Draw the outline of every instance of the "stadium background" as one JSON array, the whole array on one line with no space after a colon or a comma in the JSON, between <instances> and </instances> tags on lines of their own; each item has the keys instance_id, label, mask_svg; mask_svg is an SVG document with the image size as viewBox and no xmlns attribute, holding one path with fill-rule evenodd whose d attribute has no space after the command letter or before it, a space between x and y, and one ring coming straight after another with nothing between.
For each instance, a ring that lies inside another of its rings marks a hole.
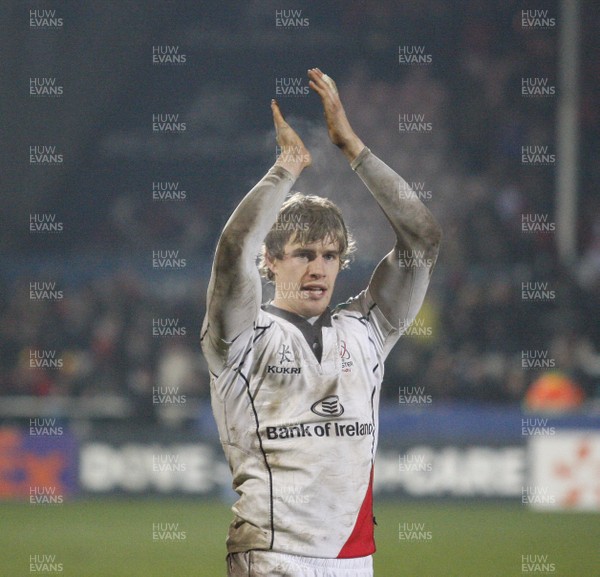
<instances>
[{"instance_id":1,"label":"stadium background","mask_svg":"<svg viewBox=\"0 0 600 577\"><path fill-rule=\"evenodd\" d=\"M0 574L5 575L221 575L232 492L210 412L207 371L197 343L210 265L218 233L238 201L276 159L268 101L275 97L312 152L315 162L296 185L298 190L323 194L339 203L358 240L358 258L338 282L337 301L361 290L376 262L394 242L384 219L325 133L319 99L308 92L305 69L317 65L337 81L349 118L364 142L410 182L443 225L444 243L423 312L386 362L376 505L378 547L376 566L378 576L598 575L600 336L600 220L598 186L598 15L589 1L580 3L578 125L576 256L560 259L557 248L560 220L555 199L561 133L557 133L561 16L559 3L468 1L381 2L352 0L343 2L144 2L6 2L2 27L2 171L0 331ZM529 145L546 147L546 158L531 158ZM400 126L411 119L422 125L414 132ZM552 413L538 406L554 402Z\"/></svg>"}]
</instances>

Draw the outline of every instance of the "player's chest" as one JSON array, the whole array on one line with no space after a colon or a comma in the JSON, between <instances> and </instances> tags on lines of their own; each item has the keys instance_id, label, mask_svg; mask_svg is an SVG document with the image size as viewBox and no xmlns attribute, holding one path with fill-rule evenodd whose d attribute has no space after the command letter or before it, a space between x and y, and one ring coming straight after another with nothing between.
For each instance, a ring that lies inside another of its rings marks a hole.
<instances>
[{"instance_id":1,"label":"player's chest","mask_svg":"<svg viewBox=\"0 0 600 577\"><path fill-rule=\"evenodd\" d=\"M372 369L373 361L368 342L363 343L360 334L347 334L332 327L322 327L322 359L319 363L304 335L299 331L281 331L256 346L250 387L256 410L264 422L305 421L326 417L359 416L365 411L370 414L371 401L374 389L378 386L377 378Z\"/></svg>"},{"instance_id":2,"label":"player's chest","mask_svg":"<svg viewBox=\"0 0 600 577\"><path fill-rule=\"evenodd\" d=\"M369 365L372 359L372 353L366 335L341 331L335 327L322 327L319 342L308 340L298 329L282 330L278 327L265 339L255 345L254 368L255 376L272 376L277 375L295 377L302 375L308 375L312 378L350 375ZM320 361L315 353L320 346L321 350Z\"/></svg>"}]
</instances>

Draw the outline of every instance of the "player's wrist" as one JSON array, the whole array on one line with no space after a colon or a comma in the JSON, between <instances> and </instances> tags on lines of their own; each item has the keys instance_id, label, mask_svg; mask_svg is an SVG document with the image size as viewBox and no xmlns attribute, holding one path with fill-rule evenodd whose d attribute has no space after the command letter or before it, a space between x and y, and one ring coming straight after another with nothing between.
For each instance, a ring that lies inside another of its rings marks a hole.
<instances>
[{"instance_id":1,"label":"player's wrist","mask_svg":"<svg viewBox=\"0 0 600 577\"><path fill-rule=\"evenodd\" d=\"M278 159L273 166L282 168L292 175L296 179L298 178L304 169L307 165L307 164L295 162L291 162L283 160Z\"/></svg>"},{"instance_id":2,"label":"player's wrist","mask_svg":"<svg viewBox=\"0 0 600 577\"><path fill-rule=\"evenodd\" d=\"M350 163L358 156L365 147L364 143L360 139L357 135L353 133L352 136L346 139L341 143L337 145Z\"/></svg>"},{"instance_id":3,"label":"player's wrist","mask_svg":"<svg viewBox=\"0 0 600 577\"><path fill-rule=\"evenodd\" d=\"M312 160L309 152L301 142L294 144L286 144L280 147L280 152L275 164L275 166L280 166L284 168L297 178L306 167L310 165Z\"/></svg>"}]
</instances>

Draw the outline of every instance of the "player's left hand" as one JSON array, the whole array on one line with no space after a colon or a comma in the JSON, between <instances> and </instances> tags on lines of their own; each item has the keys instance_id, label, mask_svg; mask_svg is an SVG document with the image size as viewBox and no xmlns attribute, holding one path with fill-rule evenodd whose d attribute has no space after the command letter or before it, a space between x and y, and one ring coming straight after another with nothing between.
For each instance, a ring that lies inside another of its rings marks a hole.
<instances>
[{"instance_id":1,"label":"player's left hand","mask_svg":"<svg viewBox=\"0 0 600 577\"><path fill-rule=\"evenodd\" d=\"M348 120L342 104L339 95L335 82L318 68L308 69L309 85L321 98L330 139L335 145L339 147L350 160L354 159L360 152L363 149L364 145L354 132Z\"/></svg>"}]
</instances>

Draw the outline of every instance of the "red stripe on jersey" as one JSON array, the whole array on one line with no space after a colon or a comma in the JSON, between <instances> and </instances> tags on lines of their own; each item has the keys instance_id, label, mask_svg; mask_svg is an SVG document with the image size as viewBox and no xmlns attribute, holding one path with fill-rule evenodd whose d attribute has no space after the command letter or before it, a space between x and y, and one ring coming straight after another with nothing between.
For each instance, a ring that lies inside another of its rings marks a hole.
<instances>
[{"instance_id":1,"label":"red stripe on jersey","mask_svg":"<svg viewBox=\"0 0 600 577\"><path fill-rule=\"evenodd\" d=\"M360 509L353 531L338 554L338 558L348 558L363 557L371 554L375 552L373 512L372 506L373 502L372 490L373 488L373 467L371 467L370 479L366 494Z\"/></svg>"}]
</instances>

